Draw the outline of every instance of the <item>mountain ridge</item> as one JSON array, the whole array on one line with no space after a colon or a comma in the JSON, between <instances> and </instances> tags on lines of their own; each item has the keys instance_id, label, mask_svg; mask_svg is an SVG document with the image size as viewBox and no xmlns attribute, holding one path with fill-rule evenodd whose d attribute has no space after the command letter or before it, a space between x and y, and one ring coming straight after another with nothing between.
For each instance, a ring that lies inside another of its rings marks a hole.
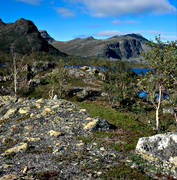
<instances>
[{"instance_id":1,"label":"mountain ridge","mask_svg":"<svg viewBox=\"0 0 177 180\"><path fill-rule=\"evenodd\" d=\"M46 53L62 56L66 56L66 54L57 49L43 39L40 33L35 25L32 21L24 19L25 18L21 18L19 19L13 23L4 23L1 18L0 23L0 52L6 53L10 53L12 50L18 53L23 54L28 54L34 52L48 52Z\"/></svg>"},{"instance_id":2,"label":"mountain ridge","mask_svg":"<svg viewBox=\"0 0 177 180\"><path fill-rule=\"evenodd\" d=\"M147 50L146 43L148 40L142 36L138 34L128 34L120 36L115 36L105 39L95 39L94 37L90 36L86 38L78 38L63 42L64 41L56 41L52 43L53 46L57 48L70 55L76 56L87 57L99 57L103 58L120 59L124 59L137 58L141 57L141 52Z\"/></svg>"}]
</instances>

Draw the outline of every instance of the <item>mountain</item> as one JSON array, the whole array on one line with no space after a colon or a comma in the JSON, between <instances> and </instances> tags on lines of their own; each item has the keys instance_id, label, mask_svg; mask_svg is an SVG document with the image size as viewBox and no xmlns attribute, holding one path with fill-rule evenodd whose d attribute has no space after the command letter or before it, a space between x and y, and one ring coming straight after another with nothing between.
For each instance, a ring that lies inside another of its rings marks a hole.
<instances>
[{"instance_id":1,"label":"mountain","mask_svg":"<svg viewBox=\"0 0 177 180\"><path fill-rule=\"evenodd\" d=\"M56 41L52 43L53 46L70 55L85 57L100 57L114 59L123 59L140 58L141 56L141 52L145 50L146 52L147 48L145 44L145 43L149 41L142 36L138 34L128 34L126 35L118 36L114 36L110 38L106 39L94 39L92 36L87 38L77 38L70 41L63 42L61 41Z\"/></svg>"},{"instance_id":2,"label":"mountain","mask_svg":"<svg viewBox=\"0 0 177 180\"><path fill-rule=\"evenodd\" d=\"M13 23L4 23L0 18L0 52L6 53L10 53L11 49L12 50L21 54L28 54L31 52L46 52L50 54L58 55L62 56L66 56L66 54L62 52L55 48L44 39L41 35L37 28L32 21L26 20L22 18Z\"/></svg>"},{"instance_id":3,"label":"mountain","mask_svg":"<svg viewBox=\"0 0 177 180\"><path fill-rule=\"evenodd\" d=\"M55 41L47 32L46 30L39 30L40 33L43 38L49 43L51 43Z\"/></svg>"}]
</instances>

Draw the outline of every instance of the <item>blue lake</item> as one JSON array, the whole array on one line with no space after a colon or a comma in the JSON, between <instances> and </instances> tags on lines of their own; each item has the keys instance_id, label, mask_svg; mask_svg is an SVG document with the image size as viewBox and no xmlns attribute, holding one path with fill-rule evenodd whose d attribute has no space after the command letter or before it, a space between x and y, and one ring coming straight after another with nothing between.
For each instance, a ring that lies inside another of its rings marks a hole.
<instances>
[{"instance_id":1,"label":"blue lake","mask_svg":"<svg viewBox=\"0 0 177 180\"><path fill-rule=\"evenodd\" d=\"M137 75L139 76L140 75L144 75L149 71L153 71L153 69L141 68L133 68L132 67L131 72L133 72Z\"/></svg>"}]
</instances>

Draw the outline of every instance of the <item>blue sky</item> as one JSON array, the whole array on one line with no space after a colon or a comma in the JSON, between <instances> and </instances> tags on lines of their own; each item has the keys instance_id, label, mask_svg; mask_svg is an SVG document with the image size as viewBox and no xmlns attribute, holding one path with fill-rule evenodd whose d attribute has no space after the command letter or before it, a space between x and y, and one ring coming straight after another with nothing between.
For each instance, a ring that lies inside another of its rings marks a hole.
<instances>
[{"instance_id":1,"label":"blue sky","mask_svg":"<svg viewBox=\"0 0 177 180\"><path fill-rule=\"evenodd\" d=\"M4 23L15 22L17 19L22 18L28 19L33 21L39 30L47 30L50 35L55 39L61 41L65 41L73 39L72 38L93 36L97 39L107 38L116 35L121 35L129 33L138 33L151 40L160 33L163 41L172 40L177 40L177 0L1 0L0 9L0 17Z\"/></svg>"}]
</instances>

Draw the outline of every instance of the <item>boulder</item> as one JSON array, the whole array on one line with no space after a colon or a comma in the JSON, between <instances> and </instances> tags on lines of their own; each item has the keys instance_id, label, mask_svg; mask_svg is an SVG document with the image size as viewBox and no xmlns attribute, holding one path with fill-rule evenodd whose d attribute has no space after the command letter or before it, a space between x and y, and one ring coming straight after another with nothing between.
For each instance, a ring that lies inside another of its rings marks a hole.
<instances>
[{"instance_id":1,"label":"boulder","mask_svg":"<svg viewBox=\"0 0 177 180\"><path fill-rule=\"evenodd\" d=\"M86 99L89 95L88 91L86 89L82 89L84 90L77 92L76 96L78 100L78 101L82 101Z\"/></svg>"},{"instance_id":2,"label":"boulder","mask_svg":"<svg viewBox=\"0 0 177 180\"><path fill-rule=\"evenodd\" d=\"M58 100L60 98L56 95L54 95L53 100Z\"/></svg>"},{"instance_id":3,"label":"boulder","mask_svg":"<svg viewBox=\"0 0 177 180\"><path fill-rule=\"evenodd\" d=\"M8 155L14 153L25 152L27 150L28 146L28 144L26 143L21 143L19 144L18 144L15 146L11 148L6 150L2 155Z\"/></svg>"},{"instance_id":4,"label":"boulder","mask_svg":"<svg viewBox=\"0 0 177 180\"><path fill-rule=\"evenodd\" d=\"M173 114L174 112L174 111L173 107L164 107L163 110L163 114Z\"/></svg>"},{"instance_id":5,"label":"boulder","mask_svg":"<svg viewBox=\"0 0 177 180\"><path fill-rule=\"evenodd\" d=\"M145 159L149 162L154 165L159 169L160 169L161 173L166 175L168 176L172 176L173 178L177 178L177 133L168 133L164 134L158 134L150 137L146 137L140 138L137 144L136 149L136 153L140 155L141 157Z\"/></svg>"},{"instance_id":6,"label":"boulder","mask_svg":"<svg viewBox=\"0 0 177 180\"><path fill-rule=\"evenodd\" d=\"M99 96L101 96L102 91L100 90L102 89L95 88L75 87L71 87L70 90L69 88L67 93L69 97L74 97L74 96L76 97L78 101L83 101L87 99L92 100Z\"/></svg>"},{"instance_id":7,"label":"boulder","mask_svg":"<svg viewBox=\"0 0 177 180\"><path fill-rule=\"evenodd\" d=\"M88 66L84 66L79 69L83 70L84 70L84 71L89 69L89 67Z\"/></svg>"},{"instance_id":8,"label":"boulder","mask_svg":"<svg viewBox=\"0 0 177 180\"><path fill-rule=\"evenodd\" d=\"M83 130L84 128L84 130L97 131L108 131L106 130L116 129L116 126L115 126L111 124L105 120L101 118L97 117L98 118L89 118L85 119L89 122L84 126Z\"/></svg>"},{"instance_id":9,"label":"boulder","mask_svg":"<svg viewBox=\"0 0 177 180\"><path fill-rule=\"evenodd\" d=\"M41 72L46 71L53 69L54 69L55 65L56 64L46 61L47 62L41 61L37 61L33 63L31 70L31 72L35 75Z\"/></svg>"}]
</instances>

